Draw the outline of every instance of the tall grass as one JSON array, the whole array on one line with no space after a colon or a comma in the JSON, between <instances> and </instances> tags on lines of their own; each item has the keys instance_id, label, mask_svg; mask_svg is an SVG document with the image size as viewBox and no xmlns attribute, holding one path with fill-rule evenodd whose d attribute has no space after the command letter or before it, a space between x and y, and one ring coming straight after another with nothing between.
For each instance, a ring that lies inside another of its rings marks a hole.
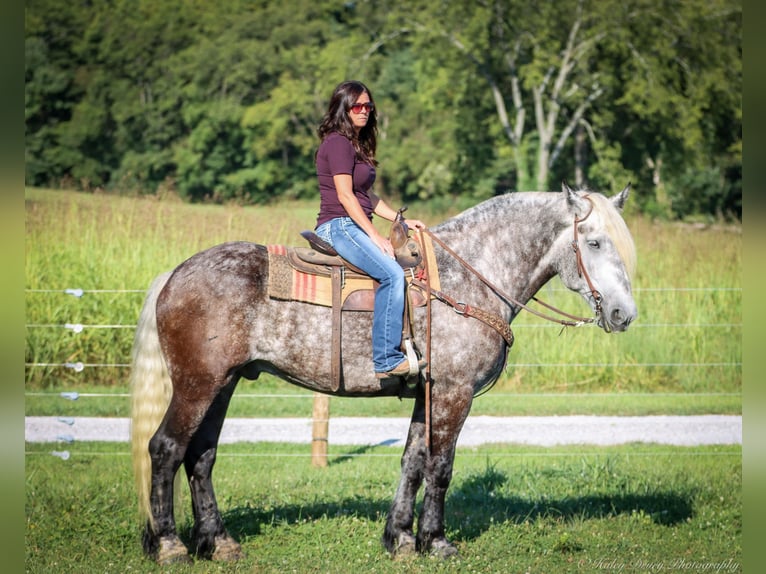
<instances>
[{"instance_id":1,"label":"tall grass","mask_svg":"<svg viewBox=\"0 0 766 574\"><path fill-rule=\"evenodd\" d=\"M146 289L152 278L206 247L228 240L246 240L261 243L301 244L300 231L314 226L317 206L314 202L281 204L268 207L194 206L174 201L31 189L26 190L26 324L26 384L29 391L90 385L125 388L134 325ZM570 328L561 333L560 328L524 313L513 325L516 338L507 369L495 389L515 394L698 393L738 393L741 388L741 228L736 226L699 228L654 222L634 216L628 222L637 244L639 262L634 288L640 317L627 333L609 336L594 327ZM554 280L539 293L542 299L575 313L588 313L584 303ZM411 210L433 225L450 215L414 205ZM84 373L59 366L84 362ZM86 290L79 298L63 291L74 287ZM61 327L66 324L84 324L82 333Z\"/></svg>"},{"instance_id":2,"label":"tall grass","mask_svg":"<svg viewBox=\"0 0 766 574\"><path fill-rule=\"evenodd\" d=\"M31 189L26 194L26 278L27 282L26 311L27 325L38 325L27 330L26 362L37 364L78 363L108 365L121 365L129 362L133 331L145 290L156 275L175 266L198 251L227 240L245 240L264 243L296 242L299 231L307 227L315 216L315 206L294 204L261 209L219 208L153 200ZM27 368L27 387L34 388L83 383L83 375L56 366ZM125 367L88 368L88 382L122 385L127 380ZM67 324L91 325L80 332L53 327ZM79 299L64 290L80 288L87 292ZM126 328L111 328L117 324Z\"/></svg>"}]
</instances>

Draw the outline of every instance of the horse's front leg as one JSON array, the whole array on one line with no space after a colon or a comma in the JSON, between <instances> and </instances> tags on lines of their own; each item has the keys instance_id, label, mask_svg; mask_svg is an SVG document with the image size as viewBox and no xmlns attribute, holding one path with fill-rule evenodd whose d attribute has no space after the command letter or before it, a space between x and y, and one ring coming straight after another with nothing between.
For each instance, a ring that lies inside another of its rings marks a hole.
<instances>
[{"instance_id":1,"label":"horse's front leg","mask_svg":"<svg viewBox=\"0 0 766 574\"><path fill-rule=\"evenodd\" d=\"M423 480L426 458L426 452L424 436L425 402L422 395L417 397L414 408L404 453L401 460L401 478L394 499L388 514L387 521L383 537L383 544L392 555L401 556L415 553L417 547L415 537L413 533L414 511L416 497Z\"/></svg>"},{"instance_id":2,"label":"horse's front leg","mask_svg":"<svg viewBox=\"0 0 766 574\"><path fill-rule=\"evenodd\" d=\"M471 407L473 395L473 386L469 384L449 388L443 383L435 387L431 400L431 428L430 445L426 462L424 479L426 484L422 510L418 525L417 542L418 550L446 558L458 554L455 546L446 538L444 512L446 493L451 482L457 439Z\"/></svg>"}]
</instances>

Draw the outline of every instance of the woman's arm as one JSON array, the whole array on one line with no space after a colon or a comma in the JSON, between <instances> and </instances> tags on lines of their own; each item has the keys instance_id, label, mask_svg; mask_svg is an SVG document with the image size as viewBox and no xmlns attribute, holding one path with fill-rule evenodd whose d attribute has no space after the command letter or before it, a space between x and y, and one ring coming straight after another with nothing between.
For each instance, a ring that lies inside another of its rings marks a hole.
<instances>
[{"instance_id":1,"label":"woman's arm","mask_svg":"<svg viewBox=\"0 0 766 574\"><path fill-rule=\"evenodd\" d=\"M379 216L390 221L394 221L398 212L394 210L389 206L387 205L385 201L371 191L367 191L372 203L374 213ZM426 225L422 221L415 219L405 219L405 222L408 227L416 229L425 229Z\"/></svg>"}]
</instances>

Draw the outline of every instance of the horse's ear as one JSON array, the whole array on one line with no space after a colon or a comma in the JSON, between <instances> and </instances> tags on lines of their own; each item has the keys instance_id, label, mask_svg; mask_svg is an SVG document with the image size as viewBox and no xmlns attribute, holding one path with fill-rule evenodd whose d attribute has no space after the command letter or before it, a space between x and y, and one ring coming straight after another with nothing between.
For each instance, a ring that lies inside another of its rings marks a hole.
<instances>
[{"instance_id":1,"label":"horse's ear","mask_svg":"<svg viewBox=\"0 0 766 574\"><path fill-rule=\"evenodd\" d=\"M625 188L619 193L611 197L610 200L613 204L618 210L622 210L628 198L631 186L630 181Z\"/></svg>"},{"instance_id":2,"label":"horse's ear","mask_svg":"<svg viewBox=\"0 0 766 574\"><path fill-rule=\"evenodd\" d=\"M582 216L587 213L588 213L591 207L586 200L569 187L566 181L562 181L562 191L565 195L571 212L572 210L576 216Z\"/></svg>"}]
</instances>

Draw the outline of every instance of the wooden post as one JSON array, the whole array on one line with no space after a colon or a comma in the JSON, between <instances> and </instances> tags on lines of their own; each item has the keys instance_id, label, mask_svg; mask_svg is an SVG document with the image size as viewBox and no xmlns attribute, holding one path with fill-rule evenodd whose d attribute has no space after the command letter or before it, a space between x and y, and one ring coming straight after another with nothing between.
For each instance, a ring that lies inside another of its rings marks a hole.
<instances>
[{"instance_id":1,"label":"wooden post","mask_svg":"<svg viewBox=\"0 0 766 574\"><path fill-rule=\"evenodd\" d=\"M317 467L324 467L328 466L327 458L328 448L329 408L329 396L321 393L315 393L313 407L312 443L311 452L311 465Z\"/></svg>"}]
</instances>

